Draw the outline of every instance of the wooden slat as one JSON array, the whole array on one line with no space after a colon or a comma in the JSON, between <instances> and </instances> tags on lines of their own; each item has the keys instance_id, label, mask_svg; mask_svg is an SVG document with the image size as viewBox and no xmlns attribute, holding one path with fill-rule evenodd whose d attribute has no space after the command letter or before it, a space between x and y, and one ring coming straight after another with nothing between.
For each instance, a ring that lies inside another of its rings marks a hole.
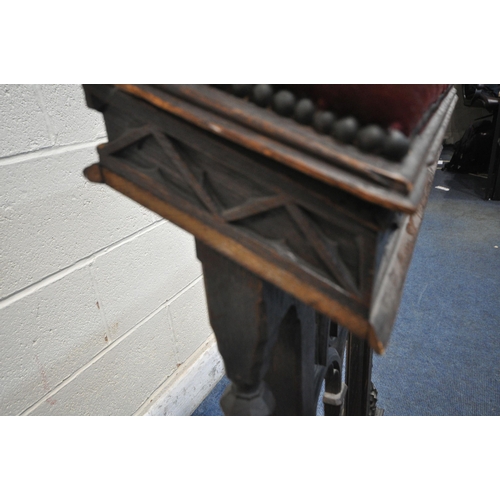
<instances>
[{"instance_id":1,"label":"wooden slat","mask_svg":"<svg viewBox=\"0 0 500 500\"><path fill-rule=\"evenodd\" d=\"M199 183L184 161L182 159L170 140L164 135L156 131L155 130L154 136L167 156L176 168L178 173L183 177L186 182L193 190L201 201L214 216L220 217L216 205L209 195Z\"/></svg>"},{"instance_id":2,"label":"wooden slat","mask_svg":"<svg viewBox=\"0 0 500 500\"><path fill-rule=\"evenodd\" d=\"M152 134L151 129L149 125L144 125L144 126L131 130L121 136L110 143L102 144L99 151L103 154L112 154L117 152L131 145Z\"/></svg>"},{"instance_id":3,"label":"wooden slat","mask_svg":"<svg viewBox=\"0 0 500 500\"><path fill-rule=\"evenodd\" d=\"M286 201L286 197L280 194L278 195L253 199L243 204L226 210L221 213L222 218L227 222L231 222L259 214L284 205Z\"/></svg>"}]
</instances>

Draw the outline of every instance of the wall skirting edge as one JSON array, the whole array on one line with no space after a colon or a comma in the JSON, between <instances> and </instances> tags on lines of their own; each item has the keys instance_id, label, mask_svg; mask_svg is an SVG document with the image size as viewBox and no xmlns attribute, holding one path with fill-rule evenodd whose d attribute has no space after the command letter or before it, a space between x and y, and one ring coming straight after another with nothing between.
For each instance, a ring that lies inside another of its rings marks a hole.
<instances>
[{"instance_id":1,"label":"wall skirting edge","mask_svg":"<svg viewBox=\"0 0 500 500\"><path fill-rule=\"evenodd\" d=\"M190 416L208 395L224 375L224 364L217 348L215 338L213 334L166 382L156 390L146 403L138 409L135 415L148 416Z\"/></svg>"}]
</instances>

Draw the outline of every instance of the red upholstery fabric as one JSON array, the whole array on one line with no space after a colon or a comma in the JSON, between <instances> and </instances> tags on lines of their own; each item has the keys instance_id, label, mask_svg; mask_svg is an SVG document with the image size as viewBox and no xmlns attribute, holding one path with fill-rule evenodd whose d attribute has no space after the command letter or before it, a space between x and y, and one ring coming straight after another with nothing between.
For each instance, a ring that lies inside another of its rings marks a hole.
<instances>
[{"instance_id":1,"label":"red upholstery fabric","mask_svg":"<svg viewBox=\"0 0 500 500\"><path fill-rule=\"evenodd\" d=\"M297 94L308 95L322 108L331 110L340 116L353 115L362 123L376 123L382 126L399 130L409 136L422 119L427 109L438 99L448 86L443 84L424 84L420 85L404 84L351 84L310 84L308 85L290 85Z\"/></svg>"}]
</instances>

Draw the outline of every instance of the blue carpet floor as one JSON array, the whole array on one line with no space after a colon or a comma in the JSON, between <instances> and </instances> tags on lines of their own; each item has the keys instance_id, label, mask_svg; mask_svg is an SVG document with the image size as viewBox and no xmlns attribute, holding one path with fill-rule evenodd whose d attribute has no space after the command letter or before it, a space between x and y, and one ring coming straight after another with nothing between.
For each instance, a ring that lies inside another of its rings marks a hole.
<instances>
[{"instance_id":1,"label":"blue carpet floor","mask_svg":"<svg viewBox=\"0 0 500 500\"><path fill-rule=\"evenodd\" d=\"M378 391L378 407L385 409L385 415L500 415L500 202L483 201L485 178L438 170L414 253L397 319L386 354L382 356L374 356L373 381ZM218 400L229 381L224 377L192 416L222 415ZM324 413L319 405L318 415Z\"/></svg>"}]
</instances>

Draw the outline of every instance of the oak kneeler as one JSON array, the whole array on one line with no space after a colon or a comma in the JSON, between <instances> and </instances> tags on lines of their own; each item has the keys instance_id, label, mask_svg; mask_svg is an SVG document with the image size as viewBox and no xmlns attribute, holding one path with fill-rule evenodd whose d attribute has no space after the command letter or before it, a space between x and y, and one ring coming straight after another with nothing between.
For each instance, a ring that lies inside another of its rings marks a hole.
<instances>
[{"instance_id":1,"label":"oak kneeler","mask_svg":"<svg viewBox=\"0 0 500 500\"><path fill-rule=\"evenodd\" d=\"M325 415L380 415L376 407L376 392L371 383L372 352L383 353L390 336L444 136L456 99L452 86L369 86L302 85L84 85L88 105L104 114L109 143L98 147L99 163L84 170L89 180L106 184L193 234L203 270L210 319L230 383L220 402L226 415L315 415L323 382ZM400 101L414 95L413 115L405 118L398 106L378 108L379 102L401 94ZM378 92L377 98L370 107L366 92Z\"/></svg>"}]
</instances>

